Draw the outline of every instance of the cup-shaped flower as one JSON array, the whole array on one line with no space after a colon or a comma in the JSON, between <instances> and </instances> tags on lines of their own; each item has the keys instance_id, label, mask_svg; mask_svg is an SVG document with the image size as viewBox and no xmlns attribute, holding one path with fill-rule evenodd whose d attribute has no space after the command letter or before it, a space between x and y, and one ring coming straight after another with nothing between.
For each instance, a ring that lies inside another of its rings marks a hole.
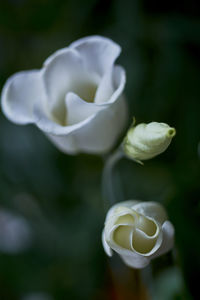
<instances>
[{"instance_id":1,"label":"cup-shaped flower","mask_svg":"<svg viewBox=\"0 0 200 300\"><path fill-rule=\"evenodd\" d=\"M41 129L60 150L66 153L73 154L80 152L97 153L102 153L110 150L123 130L127 116L127 111L125 101L122 94L126 80L124 69L120 66L114 64L121 50L119 45L107 38L98 36L91 36L79 40L73 43L68 47L57 51L46 60L42 69L21 72L16 74L9 78L4 87L2 93L2 109L7 118L18 124L23 124L34 123Z\"/></svg>"},{"instance_id":2,"label":"cup-shaped flower","mask_svg":"<svg viewBox=\"0 0 200 300\"><path fill-rule=\"evenodd\" d=\"M167 220L167 216L163 206L155 202L144 202L129 200L130 201L121 202L115 205L108 211L102 236L102 240L105 252L110 256L112 256L112 250L118 253L127 265L134 268L143 268L149 264L152 259L165 253L171 249L173 245L174 235L174 229L172 224Z\"/></svg>"},{"instance_id":3,"label":"cup-shaped flower","mask_svg":"<svg viewBox=\"0 0 200 300\"><path fill-rule=\"evenodd\" d=\"M140 161L149 159L154 157L160 154L165 151L171 142L172 138L174 137L176 133L175 129L164 123L152 122L147 124L143 123L139 124L136 126L133 125L128 131L123 143L123 148L126 155L131 158Z\"/></svg>"}]
</instances>

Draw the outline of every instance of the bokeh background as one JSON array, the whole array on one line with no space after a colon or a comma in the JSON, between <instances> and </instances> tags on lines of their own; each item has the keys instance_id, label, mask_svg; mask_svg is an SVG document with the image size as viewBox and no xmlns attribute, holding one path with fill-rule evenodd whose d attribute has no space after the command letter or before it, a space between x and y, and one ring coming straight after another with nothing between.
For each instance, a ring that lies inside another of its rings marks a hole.
<instances>
[{"instance_id":1,"label":"bokeh background","mask_svg":"<svg viewBox=\"0 0 200 300\"><path fill-rule=\"evenodd\" d=\"M100 34L111 38L122 46L122 53L118 61L127 71L126 95L131 116L135 115L137 122L161 121L177 128L177 135L170 147L165 153L154 159L146 162L144 168L124 159L117 165L117 171L120 176L126 199L137 199L158 201L164 204L176 231L176 243L174 251L154 261L144 276L153 299L161 300L182 299L199 299L200 257L199 223L200 211L200 150L198 146L200 139L200 86L199 82L200 56L200 22L197 1L193 0L187 1L105 0L0 0L0 90L8 77L17 71L40 68L45 58L58 49L81 37L94 34ZM7 300L123 299L132 299L114 292L120 286L120 273L118 269L118 283L112 278L109 264L101 246L101 233L105 216L101 186L101 176L104 160L99 156L86 155L68 156L61 153L50 143L42 133L33 126L17 126L8 122L1 112L0 117L0 300Z\"/></svg>"}]
</instances>

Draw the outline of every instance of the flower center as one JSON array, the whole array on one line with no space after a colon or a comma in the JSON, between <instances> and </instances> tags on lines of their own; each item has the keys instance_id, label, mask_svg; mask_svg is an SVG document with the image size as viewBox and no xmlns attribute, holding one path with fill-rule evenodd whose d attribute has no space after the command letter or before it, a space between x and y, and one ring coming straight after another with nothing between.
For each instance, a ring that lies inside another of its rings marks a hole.
<instances>
[{"instance_id":1,"label":"flower center","mask_svg":"<svg viewBox=\"0 0 200 300\"><path fill-rule=\"evenodd\" d=\"M113 238L117 244L126 249L132 250L133 249L139 253L145 254L151 251L155 245L157 240L157 236L153 237L157 231L157 226L154 221L149 219L142 215L135 213L134 217L129 214L119 217L116 224L120 224L114 232Z\"/></svg>"},{"instance_id":2,"label":"flower center","mask_svg":"<svg viewBox=\"0 0 200 300\"><path fill-rule=\"evenodd\" d=\"M76 89L74 92L75 93L81 98L87 102L91 102L90 103L94 102L94 100L97 88L97 85L91 82L85 84L84 83L80 84Z\"/></svg>"},{"instance_id":3,"label":"flower center","mask_svg":"<svg viewBox=\"0 0 200 300\"><path fill-rule=\"evenodd\" d=\"M84 80L80 82L75 84L72 84L71 88L62 95L60 97L56 103L56 106L52 109L52 113L53 120L57 123L62 126L67 126L67 109L65 101L65 99L68 93L71 92L77 95L82 99L87 102L91 103L94 102L96 92L97 88L97 84L91 81L84 81Z\"/></svg>"}]
</instances>

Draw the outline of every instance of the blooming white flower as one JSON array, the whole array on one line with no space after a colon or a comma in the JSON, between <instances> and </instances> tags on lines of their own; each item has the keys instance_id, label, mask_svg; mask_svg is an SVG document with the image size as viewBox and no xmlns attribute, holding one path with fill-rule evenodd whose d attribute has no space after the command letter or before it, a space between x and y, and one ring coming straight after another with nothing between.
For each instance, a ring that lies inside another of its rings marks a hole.
<instances>
[{"instance_id":1,"label":"blooming white flower","mask_svg":"<svg viewBox=\"0 0 200 300\"><path fill-rule=\"evenodd\" d=\"M161 255L165 253L171 249L173 245L174 233L173 225L168 221L166 213L163 207L159 204L155 202L144 202L129 200L130 201L121 202L113 206L108 212L105 223L105 227L102 235L102 239L105 252L110 256L112 255L112 250L116 251L127 265L134 268L142 268L148 265L151 259Z\"/></svg>"},{"instance_id":2,"label":"blooming white flower","mask_svg":"<svg viewBox=\"0 0 200 300\"><path fill-rule=\"evenodd\" d=\"M171 142L172 138L174 137L176 133L175 129L164 123L152 122L147 124L143 123L139 124L136 126L133 125L128 131L123 143L123 147L124 151L127 156L136 160L146 160L152 158L165 151Z\"/></svg>"},{"instance_id":3,"label":"blooming white flower","mask_svg":"<svg viewBox=\"0 0 200 300\"><path fill-rule=\"evenodd\" d=\"M113 65L121 50L119 45L107 38L98 36L91 36L79 40L73 43L68 47L57 51L46 60L41 70L34 70L21 72L14 75L8 79L3 89L2 96L2 108L5 115L12 121L18 124L23 124L34 123L42 130L61 151L72 154L80 152L97 153L102 153L110 150L124 127L127 115L127 111L125 101L122 94L126 80L124 70L121 66Z\"/></svg>"}]
</instances>

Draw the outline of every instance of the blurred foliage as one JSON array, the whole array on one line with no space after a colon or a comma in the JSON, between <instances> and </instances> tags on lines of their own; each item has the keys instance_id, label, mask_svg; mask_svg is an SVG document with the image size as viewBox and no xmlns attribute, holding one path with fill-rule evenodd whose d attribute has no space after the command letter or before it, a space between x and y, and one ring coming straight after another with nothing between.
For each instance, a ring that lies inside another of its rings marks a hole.
<instances>
[{"instance_id":1,"label":"blurred foliage","mask_svg":"<svg viewBox=\"0 0 200 300\"><path fill-rule=\"evenodd\" d=\"M172 1L122 0L2 0L0 4L0 81L1 88L9 75L21 70L40 68L45 58L58 49L83 36L98 34L108 36L121 45L123 50L118 62L124 66L127 72L126 95L130 110L130 118L133 114L138 122L163 121L177 128L177 135L167 152L148 162L142 167L124 159L118 164L118 171L123 184L125 199L155 200L164 203L176 231L176 246L174 252L154 261L152 268L154 299L195 299L200 274L200 248L199 235L200 203L200 158L197 150L200 139L200 124L199 120L200 104L199 74L200 64L200 24L197 1ZM0 250L0 300L107 299L108 269L101 244L101 233L105 215L101 193L101 175L103 164L101 157L85 155L71 156L64 155L54 148L46 138L33 126L20 127L10 124L1 113L0 120L0 208L26 220L32 234L32 243L23 253L7 253Z\"/></svg>"}]
</instances>

